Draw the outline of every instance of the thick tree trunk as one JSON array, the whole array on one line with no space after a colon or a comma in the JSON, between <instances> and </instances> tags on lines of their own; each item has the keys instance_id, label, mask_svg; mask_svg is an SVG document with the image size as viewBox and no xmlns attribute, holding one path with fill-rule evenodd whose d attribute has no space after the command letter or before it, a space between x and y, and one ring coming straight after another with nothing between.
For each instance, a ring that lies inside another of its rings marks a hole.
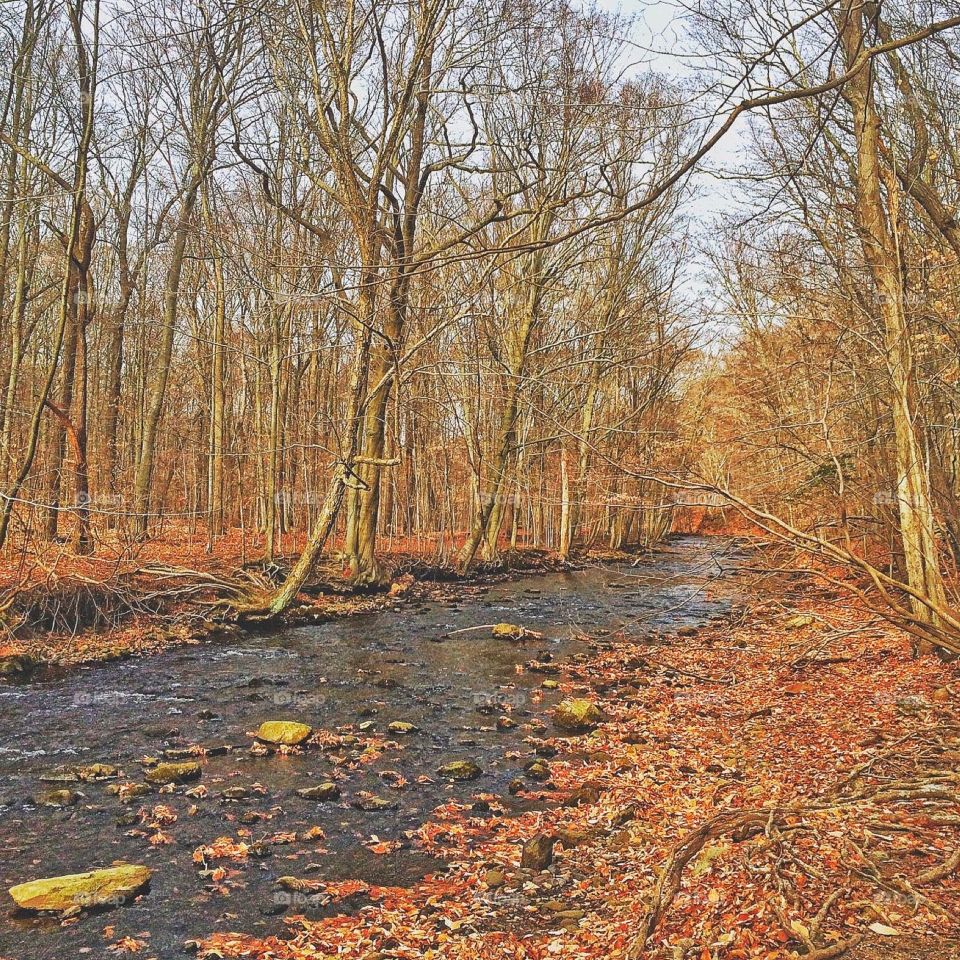
<instances>
[{"instance_id":1,"label":"thick tree trunk","mask_svg":"<svg viewBox=\"0 0 960 960\"><path fill-rule=\"evenodd\" d=\"M905 308L897 238L897 193L893 176L885 179L881 165L881 126L875 104L872 63L868 61L844 87L844 95L852 109L857 148L856 169L857 190L856 221L865 258L877 293L884 332L884 343L895 444L900 532L908 583L923 599L911 598L913 614L922 621L938 627L939 618L932 608L945 607L945 590L938 557L928 472L918 431L911 339ZM856 0L844 0L839 11L841 36L848 69L852 69L865 46L864 7Z\"/></svg>"}]
</instances>

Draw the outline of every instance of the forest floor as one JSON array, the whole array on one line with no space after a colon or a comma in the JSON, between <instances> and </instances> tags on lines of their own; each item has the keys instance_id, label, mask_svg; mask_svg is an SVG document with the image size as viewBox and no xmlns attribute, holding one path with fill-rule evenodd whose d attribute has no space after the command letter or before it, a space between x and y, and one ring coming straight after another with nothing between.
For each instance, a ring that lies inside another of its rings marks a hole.
<instances>
[{"instance_id":1,"label":"forest floor","mask_svg":"<svg viewBox=\"0 0 960 960\"><path fill-rule=\"evenodd\" d=\"M800 956L815 960L960 960L960 670L932 656L914 657L906 637L835 594L800 579L779 583L734 619L690 634L642 641L623 636L605 638L556 677L565 695L593 700L603 719L589 734L551 739L539 746L549 778L529 792L536 809L508 817L494 795L478 795L472 805L443 805L411 837L415 845L447 861L449 868L408 889L364 886L370 906L320 920L291 917L289 940L217 933L197 946L201 958L422 958L540 960L556 957L641 957L662 960L783 960ZM329 888L334 900L348 891Z\"/></svg>"}]
</instances>

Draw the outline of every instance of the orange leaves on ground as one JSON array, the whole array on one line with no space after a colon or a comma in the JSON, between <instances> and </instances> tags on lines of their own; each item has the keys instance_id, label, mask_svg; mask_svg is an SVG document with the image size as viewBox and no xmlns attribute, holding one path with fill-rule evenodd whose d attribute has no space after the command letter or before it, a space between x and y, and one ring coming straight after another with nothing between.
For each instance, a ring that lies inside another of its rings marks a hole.
<instances>
[{"instance_id":1,"label":"orange leaves on ground","mask_svg":"<svg viewBox=\"0 0 960 960\"><path fill-rule=\"evenodd\" d=\"M107 947L110 951L118 954L123 953L134 954L139 953L148 947L148 943L144 940L137 939L130 936L126 936Z\"/></svg>"},{"instance_id":2,"label":"orange leaves on ground","mask_svg":"<svg viewBox=\"0 0 960 960\"><path fill-rule=\"evenodd\" d=\"M374 835L370 840L364 842L364 846L373 853L379 855L388 855L396 852L402 848L402 842L395 840L388 840L382 841Z\"/></svg>"},{"instance_id":3,"label":"orange leaves on ground","mask_svg":"<svg viewBox=\"0 0 960 960\"><path fill-rule=\"evenodd\" d=\"M248 857L249 847L247 843L240 841L236 841L229 837L223 836L216 839L209 845L201 845L195 849L192 856L194 863L203 864L209 861L220 859L244 860Z\"/></svg>"}]
</instances>

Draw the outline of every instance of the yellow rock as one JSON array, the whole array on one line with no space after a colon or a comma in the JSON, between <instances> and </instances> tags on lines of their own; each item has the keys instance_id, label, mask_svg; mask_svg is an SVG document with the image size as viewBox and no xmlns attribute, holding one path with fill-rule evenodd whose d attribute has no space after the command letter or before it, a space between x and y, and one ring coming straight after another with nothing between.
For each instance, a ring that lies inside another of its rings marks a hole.
<instances>
[{"instance_id":1,"label":"yellow rock","mask_svg":"<svg viewBox=\"0 0 960 960\"><path fill-rule=\"evenodd\" d=\"M36 880L10 887L9 894L20 908L35 911L69 911L85 907L117 906L147 888L151 877L151 870L145 866L124 865L90 872Z\"/></svg>"},{"instance_id":2,"label":"yellow rock","mask_svg":"<svg viewBox=\"0 0 960 960\"><path fill-rule=\"evenodd\" d=\"M199 779L202 773L202 769L199 763L191 761L183 762L166 762L160 763L146 772L145 777L147 781L154 784L183 783Z\"/></svg>"},{"instance_id":3,"label":"yellow rock","mask_svg":"<svg viewBox=\"0 0 960 960\"><path fill-rule=\"evenodd\" d=\"M564 700L555 707L553 719L555 725L561 730L572 733L583 733L594 729L603 719L603 715L597 706L591 700L574 698Z\"/></svg>"},{"instance_id":4,"label":"yellow rock","mask_svg":"<svg viewBox=\"0 0 960 960\"><path fill-rule=\"evenodd\" d=\"M311 735L312 729L307 724L291 721L267 721L262 723L257 733L257 739L271 744L292 746L300 744Z\"/></svg>"}]
</instances>

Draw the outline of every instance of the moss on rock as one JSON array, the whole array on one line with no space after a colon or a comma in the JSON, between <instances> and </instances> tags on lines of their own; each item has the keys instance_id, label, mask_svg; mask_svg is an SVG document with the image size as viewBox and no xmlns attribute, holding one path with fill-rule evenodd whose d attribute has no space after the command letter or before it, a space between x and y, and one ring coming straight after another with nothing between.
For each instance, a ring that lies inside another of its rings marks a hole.
<instances>
[{"instance_id":1,"label":"moss on rock","mask_svg":"<svg viewBox=\"0 0 960 960\"><path fill-rule=\"evenodd\" d=\"M591 700L574 698L561 701L554 710L553 721L557 728L567 733L582 733L591 731L602 721L603 716L599 708Z\"/></svg>"},{"instance_id":2,"label":"moss on rock","mask_svg":"<svg viewBox=\"0 0 960 960\"><path fill-rule=\"evenodd\" d=\"M127 900L144 890L150 882L151 870L144 866L125 865L84 873L34 880L10 888L9 893L19 908L34 911L72 911L77 908L115 906Z\"/></svg>"},{"instance_id":3,"label":"moss on rock","mask_svg":"<svg viewBox=\"0 0 960 960\"><path fill-rule=\"evenodd\" d=\"M201 778L202 768L198 762L190 761L186 762L162 762L146 772L145 779L151 784L177 784L191 781Z\"/></svg>"}]
</instances>

